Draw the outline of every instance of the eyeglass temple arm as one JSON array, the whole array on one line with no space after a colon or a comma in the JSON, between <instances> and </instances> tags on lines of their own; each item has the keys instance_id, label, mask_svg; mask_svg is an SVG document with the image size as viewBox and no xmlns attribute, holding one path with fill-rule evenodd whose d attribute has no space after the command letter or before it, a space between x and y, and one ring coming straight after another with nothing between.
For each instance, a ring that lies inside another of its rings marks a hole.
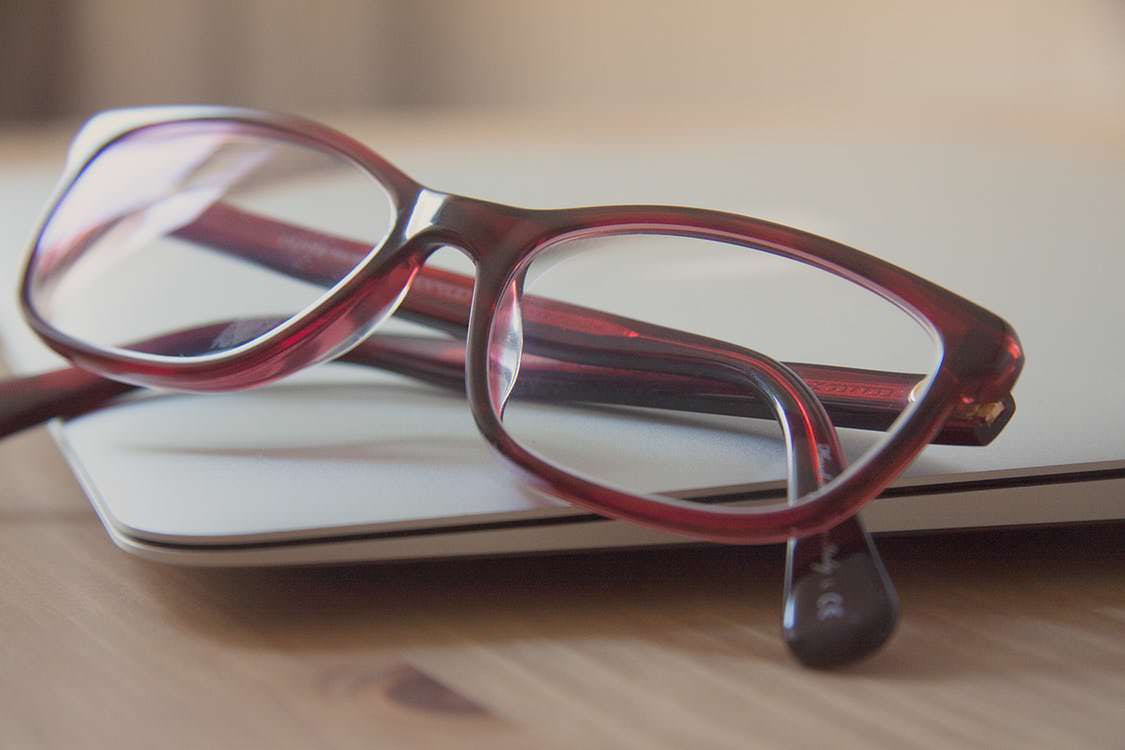
<instances>
[{"instance_id":1,"label":"eyeglass temple arm","mask_svg":"<svg viewBox=\"0 0 1125 750\"><path fill-rule=\"evenodd\" d=\"M880 648L895 630L899 610L897 593L859 516L852 516L819 534L788 540L782 626L785 641L792 654L808 667L832 667L856 661ZM790 367L755 351L659 326L648 326L641 335L616 339L593 335L585 341L585 361L628 361L630 369L626 375L702 373L711 381L733 383L740 391L757 391L785 432L788 460L787 492L790 503L798 503L842 474L847 461L829 414L803 378Z\"/></svg>"},{"instance_id":2,"label":"eyeglass temple arm","mask_svg":"<svg viewBox=\"0 0 1125 750\"><path fill-rule=\"evenodd\" d=\"M619 336L649 327L639 321L529 295L524 299L525 340L529 344L520 368L536 376L517 379L518 396L548 401L614 404L770 419L770 407L753 391L709 378L574 362L565 340L591 330L601 335ZM178 233L188 239L310 281L328 285L355 262L355 254L369 252L365 245L273 221L218 204ZM787 363L810 387L838 427L885 430L909 402L911 391L921 379L918 375L796 363ZM0 437L56 417L69 417L88 412L133 387L70 368L0 383ZM456 390L464 388L464 344L443 339L375 334L342 357L342 361L376 367ZM408 319L458 335L465 335L473 282L469 277L435 268L422 269L397 314ZM964 406L949 418L934 443L986 445L1003 427L1014 408L1010 396L991 414L982 413L979 405ZM206 351L229 322L172 333L135 345L154 351ZM559 356L541 356L533 351L537 348Z\"/></svg>"},{"instance_id":3,"label":"eyeglass temple arm","mask_svg":"<svg viewBox=\"0 0 1125 750\"><path fill-rule=\"evenodd\" d=\"M367 244L289 224L217 203L174 234L185 239L319 285L332 286L371 251ZM769 417L768 409L760 402L752 415L746 411L758 397L729 388L715 392L713 383L688 377L645 384L661 391L637 388L636 372L623 381L618 373L561 361L538 372L538 390L556 389L560 400L582 400L577 393L612 394L612 403L637 404L640 397L645 405L711 413ZM838 427L885 430L909 404L922 375L811 364L786 363L805 379ZM474 280L468 276L426 266L417 275L396 316L462 337L467 329ZM523 299L524 339L532 348L551 339L573 337L583 330L612 336L637 333L646 323L575 305L527 295ZM960 405L933 441L946 444L986 445L1001 431L1015 410L1011 395L996 403ZM448 351L416 351L429 345L401 343L392 355L403 368L410 368L411 348L419 357L416 370L432 373L438 363L446 380L463 383L463 352L458 358ZM653 404L654 395L661 399L663 404Z\"/></svg>"},{"instance_id":4,"label":"eyeglass temple arm","mask_svg":"<svg viewBox=\"0 0 1125 750\"><path fill-rule=\"evenodd\" d=\"M783 630L789 648L800 661L811 666L831 666L856 660L878 648L892 633L897 619L897 597L875 550L858 517L850 518L822 534L788 543ZM722 403L746 405L748 415L781 418L789 425L789 499L798 500L842 471L844 458L829 417L802 377L780 364L777 368L789 381L764 373L758 378L785 406L779 414L766 407L766 399L739 402L724 396ZM92 411L138 387L104 378L75 367L0 382L0 437L58 416L75 416ZM378 367L451 388L463 389L464 346L459 342L426 337L376 335L343 356L344 361ZM561 395L550 386L527 396L614 403L614 396L597 392L598 384L611 389L630 382L621 395L636 394L636 378L647 375L652 380L677 377L670 373L629 371L625 379L616 371L531 356L523 365L537 373L523 382L541 383L545 377L571 379L570 385L595 380L587 394L564 385ZM151 351L205 351L230 322L225 322L171 333L136 345ZM659 406L661 392L678 401L676 389L655 393L657 404L647 400L644 405ZM718 389L727 381L715 380L710 383Z\"/></svg>"},{"instance_id":5,"label":"eyeglass temple arm","mask_svg":"<svg viewBox=\"0 0 1125 750\"><path fill-rule=\"evenodd\" d=\"M723 382L688 376L586 365L525 354L520 370L530 376L517 380L517 396L546 401L631 405L734 416L771 418L769 406L757 395ZM56 417L73 417L97 409L107 401L136 388L72 367L30 376L11 378L0 382L0 436L10 434ZM464 342L426 336L374 334L336 361L382 369L451 390L464 390ZM216 337L232 323L228 321L172 333L132 345L148 351L209 351ZM864 419L874 430L886 426L874 423L869 415L857 414L853 424ZM804 378L807 374L806 365L790 366Z\"/></svg>"},{"instance_id":6,"label":"eyeglass temple arm","mask_svg":"<svg viewBox=\"0 0 1125 750\"><path fill-rule=\"evenodd\" d=\"M743 417L772 418L768 405L755 393L724 381L684 375L589 365L525 353L521 368L526 377L516 379L516 397L555 402L627 405ZM11 434L56 417L74 417L94 410L135 388L73 367L0 381L0 436ZM463 391L465 346L462 341L424 336L374 334L336 361L378 368L451 390ZM844 395L827 394L822 386L818 398L837 426L885 430L897 415L889 408L874 410L865 407L869 400L857 406ZM149 351L206 351L231 321L171 333L145 342L134 345ZM954 416L935 441L960 444L979 444L982 433L976 421ZM816 394L821 367L814 365L786 363ZM865 387L869 370L846 370L857 388ZM914 376L900 375L900 389L907 390L915 383ZM833 377L840 378L841 368L833 368ZM888 373L875 373L883 384Z\"/></svg>"}]
</instances>

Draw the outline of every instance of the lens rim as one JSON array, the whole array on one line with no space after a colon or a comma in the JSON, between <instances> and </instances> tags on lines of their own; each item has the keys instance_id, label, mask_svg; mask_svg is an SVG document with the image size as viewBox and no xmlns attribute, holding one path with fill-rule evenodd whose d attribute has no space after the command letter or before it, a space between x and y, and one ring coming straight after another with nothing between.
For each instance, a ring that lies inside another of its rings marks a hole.
<instances>
[{"instance_id":1,"label":"lens rim","mask_svg":"<svg viewBox=\"0 0 1125 750\"><path fill-rule=\"evenodd\" d=\"M334 130L302 118L239 108L209 107L156 107L111 111L95 117L84 126L71 145L63 174L34 232L20 286L20 301L25 320L47 345L85 369L132 384L188 391L223 391L258 386L342 353L394 310L424 258L418 249L400 241L410 218L404 207L415 205L425 189L362 144ZM190 357L167 356L96 344L60 331L37 307L34 296L36 266L44 233L87 167L102 153L116 143L143 130L210 122L222 125L245 125L261 134L334 155L358 167L386 192L394 219L387 234L362 261L317 300L262 336L227 350Z\"/></svg>"},{"instance_id":2,"label":"lens rim","mask_svg":"<svg viewBox=\"0 0 1125 750\"><path fill-rule=\"evenodd\" d=\"M895 430L906 408L922 394L942 359L940 339L931 325L912 326L913 343L927 342L926 365L916 360L909 371L917 377L888 372L885 387L876 370L856 370L862 363L841 364L838 374L831 365L789 365L746 347L721 334L714 337L692 325L653 323L646 312L635 317L624 310L612 314L613 301L639 282L632 278L647 263L645 252L660 249L660 239L686 240L658 257L681 263L707 264L708 260L733 260L737 252L752 263L754 255L776 256L735 244L661 232L633 233L602 232L593 247L574 237L549 243L522 261L517 279L502 299L490 338L490 349L505 356L490 356L493 404L507 432L543 460L602 484L599 473L583 467L583 463L562 460L516 427L509 427L510 408L520 400L509 398L523 377L545 376L549 386L540 395L550 404L567 406L567 394L602 405L653 406L687 413L713 413L707 405L700 410L686 404L696 401L688 393L707 393L715 414L770 416L791 434L802 419L801 407L792 403L778 415L770 388L779 382L779 373L794 379L812 377L833 380L861 372L869 376L865 387L887 392L870 406L887 412L884 425L866 428L883 433ZM572 301L557 283L544 293L538 282L556 268L556 254L564 258L562 265L579 255L585 260L568 277L582 280L601 277L599 302ZM752 475L735 482L663 487L660 495L713 497L726 495L776 493L777 478L756 479ZM880 313L916 323L916 318L858 285L800 263L801 268L847 287L880 306ZM678 309L683 304L674 281L661 280L659 287L646 292L644 309L659 318L658 308ZM603 368L587 377L599 386L587 388L580 371L552 370L548 360L521 366L527 346L539 346L531 353L578 363ZM837 407L821 401L812 386L805 385L804 402L824 406L829 423L841 427L865 426L848 406ZM628 258L612 254L615 248L632 247L613 240L650 239ZM659 388L657 402L633 401L629 388L644 394ZM775 306L767 312L757 307L749 317L760 320L785 314ZM837 360L790 352L790 358L805 362L833 363ZM503 388L498 387L495 364L504 360ZM733 411L721 411L724 393L731 393ZM768 370L777 373L762 383L758 374ZM754 284L739 286L740 290L754 296ZM634 379L617 373L630 369L638 371ZM619 480L613 485L624 491L635 491ZM745 413L742 404L758 404ZM545 258L548 271L538 269ZM787 334L787 340L806 338ZM643 475L644 465L634 467Z\"/></svg>"},{"instance_id":3,"label":"lens rim","mask_svg":"<svg viewBox=\"0 0 1125 750\"><path fill-rule=\"evenodd\" d=\"M595 512L707 540L729 543L769 543L826 531L852 515L886 488L933 438L956 406L966 399L996 399L1008 393L1022 365L1022 350L1012 328L1000 318L932 283L854 248L799 230L748 217L723 212L660 206L614 206L563 210L554 214L554 232L533 246L496 250L509 261L508 274L479 274L473 309L484 311L469 329L469 396L479 428L493 446L521 469L534 488ZM896 305L930 332L940 348L940 359L921 392L876 445L831 482L783 506L769 508L703 504L660 495L631 493L596 481L559 466L523 445L504 428L501 411L488 381L488 363L498 320L510 320L500 304L504 290L523 287L520 282L534 258L560 242L624 234L658 234L724 242L798 261L856 283Z\"/></svg>"}]
</instances>

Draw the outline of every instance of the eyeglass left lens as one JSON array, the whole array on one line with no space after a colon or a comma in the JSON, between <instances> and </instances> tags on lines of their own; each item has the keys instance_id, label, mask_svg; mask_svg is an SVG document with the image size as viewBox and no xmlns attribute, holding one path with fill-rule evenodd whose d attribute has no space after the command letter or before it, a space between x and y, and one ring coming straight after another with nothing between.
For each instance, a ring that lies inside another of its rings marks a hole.
<instances>
[{"instance_id":1,"label":"eyeglass left lens","mask_svg":"<svg viewBox=\"0 0 1125 750\"><path fill-rule=\"evenodd\" d=\"M695 498L705 502L783 495L778 486L788 480L799 497L838 479L845 467L868 459L903 426L900 418L940 364L941 343L907 311L852 281L788 257L742 245L686 235L620 234L562 240L536 252L499 304L490 339L488 383L493 404L511 441L543 462L578 477L630 493ZM837 452L824 434L800 442L786 436L820 419L805 405L819 401L843 449ZM782 403L776 394L790 388L775 374L783 370L808 387L802 403ZM800 443L804 467L818 467L803 483L793 480L789 448ZM779 510L791 497L754 507Z\"/></svg>"},{"instance_id":2,"label":"eyeglass left lens","mask_svg":"<svg viewBox=\"0 0 1125 750\"><path fill-rule=\"evenodd\" d=\"M372 176L343 155L291 137L267 127L219 120L160 125L138 130L110 144L87 165L53 211L37 243L30 270L30 303L40 316L63 333L96 346L183 357L200 356L230 349L257 339L317 301L367 257L388 235L395 209L388 193ZM195 330L196 336L167 336L174 331Z\"/></svg>"}]
</instances>

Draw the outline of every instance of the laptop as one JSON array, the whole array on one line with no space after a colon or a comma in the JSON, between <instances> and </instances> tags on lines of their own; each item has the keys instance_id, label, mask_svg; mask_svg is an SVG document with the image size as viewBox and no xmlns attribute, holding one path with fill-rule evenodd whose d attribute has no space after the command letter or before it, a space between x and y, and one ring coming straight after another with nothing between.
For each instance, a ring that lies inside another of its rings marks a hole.
<instances>
[{"instance_id":1,"label":"laptop","mask_svg":"<svg viewBox=\"0 0 1125 750\"><path fill-rule=\"evenodd\" d=\"M874 532L911 532L1000 526L1095 522L1125 519L1125 403L1117 386L1125 366L1118 330L1125 316L1120 280L1125 277L1124 158L1059 147L827 143L685 139L637 143L445 141L436 147L370 132L366 140L420 181L478 197L530 207L644 202L714 207L786 223L863 248L966 296L1011 321L1025 345L1028 363L1015 391L1018 412L1002 434L987 448L930 445L894 485L864 511L864 521ZM480 438L462 397L390 374L340 365L324 365L260 390L212 396L147 394L80 418L51 423L50 430L114 543L131 554L168 563L219 566L308 564L596 549L683 543L681 538L602 518L529 491ZM0 178L0 325L5 363L15 373L42 371L62 364L28 332L16 309L14 292L26 239L62 165L62 143L56 163L16 162ZM777 477L730 487L734 498L782 492Z\"/></svg>"}]
</instances>

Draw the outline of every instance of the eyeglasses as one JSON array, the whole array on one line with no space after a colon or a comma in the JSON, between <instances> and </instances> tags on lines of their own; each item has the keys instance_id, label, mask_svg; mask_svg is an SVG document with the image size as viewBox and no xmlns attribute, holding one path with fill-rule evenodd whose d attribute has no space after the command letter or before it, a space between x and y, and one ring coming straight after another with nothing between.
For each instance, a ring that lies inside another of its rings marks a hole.
<instances>
[{"instance_id":1,"label":"eyeglasses","mask_svg":"<svg viewBox=\"0 0 1125 750\"><path fill-rule=\"evenodd\" d=\"M358 142L323 126L297 118L228 107L115 110L92 119L75 138L61 184L33 241L20 293L25 317L44 342L79 367L0 383L0 435L55 417L87 413L137 386L212 393L260 386L328 359L365 365L463 392L482 435L536 490L592 511L704 540L741 544L789 541L783 628L789 648L805 663L820 667L854 660L883 644L895 627L898 599L857 513L909 465L928 442L987 445L1015 411L1010 392L1024 360L1016 334L1002 319L934 284L850 247L793 228L730 213L662 206L621 206L532 211L436 191L416 182Z\"/></svg>"}]
</instances>

